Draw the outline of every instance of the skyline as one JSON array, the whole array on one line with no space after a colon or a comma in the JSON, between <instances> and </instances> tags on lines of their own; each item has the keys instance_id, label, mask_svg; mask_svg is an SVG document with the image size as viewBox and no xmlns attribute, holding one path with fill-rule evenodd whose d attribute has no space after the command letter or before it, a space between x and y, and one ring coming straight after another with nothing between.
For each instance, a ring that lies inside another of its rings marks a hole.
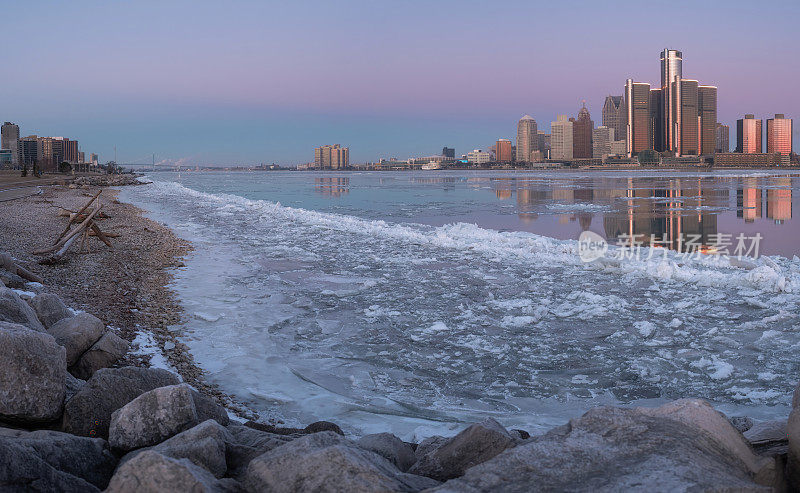
<instances>
[{"instance_id":1,"label":"skyline","mask_svg":"<svg viewBox=\"0 0 800 493\"><path fill-rule=\"evenodd\" d=\"M666 47L683 51L685 73L719 88L718 121L731 127L748 112L765 121L778 112L797 119L800 105L792 90L800 76L800 67L774 46L793 46L792 23L800 7L786 0L764 9L738 2L678 3L697 15L655 20L650 13L632 13L630 1L611 8L582 1L569 6L542 6L511 2L490 6L452 2L389 4L351 2L334 5L312 2L289 6L238 2L223 6L179 1L166 6L147 1L133 5L87 2L71 5L69 11L8 6L8 38L21 40L5 59L8 66L23 67L4 83L0 120L19 123L22 135L65 135L80 141L83 152L98 152L102 162L112 159L115 144L120 162L140 161L154 154L191 164L277 163L293 165L313 160L312 148L334 141L352 149L351 162L376 161L379 157L432 155L446 145L461 155L475 148L487 148L499 138L515 139L517 120L527 112L546 132L558 113L576 116L584 99L597 126L606 95L621 95L625 79L658 83L658 53ZM796 149L800 139L796 128L793 137Z\"/></svg>"}]
</instances>

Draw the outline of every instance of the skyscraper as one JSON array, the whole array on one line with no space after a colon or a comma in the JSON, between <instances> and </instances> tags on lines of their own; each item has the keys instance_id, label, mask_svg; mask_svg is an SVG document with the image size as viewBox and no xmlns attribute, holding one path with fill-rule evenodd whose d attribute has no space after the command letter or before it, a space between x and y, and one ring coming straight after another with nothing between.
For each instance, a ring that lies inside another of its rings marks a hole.
<instances>
[{"instance_id":1,"label":"skyscraper","mask_svg":"<svg viewBox=\"0 0 800 493\"><path fill-rule=\"evenodd\" d=\"M315 148L315 167L322 169L337 169L349 167L349 148L340 146L338 143L334 145L327 145Z\"/></svg>"},{"instance_id":2,"label":"skyscraper","mask_svg":"<svg viewBox=\"0 0 800 493\"><path fill-rule=\"evenodd\" d=\"M767 120L767 153L777 153L788 157L792 152L792 119L785 118L784 114L775 114L775 117Z\"/></svg>"},{"instance_id":3,"label":"skyscraper","mask_svg":"<svg viewBox=\"0 0 800 493\"><path fill-rule=\"evenodd\" d=\"M518 122L517 134L516 159L520 162L531 162L531 154L539 149L538 144L538 133L536 121L530 115L525 115Z\"/></svg>"},{"instance_id":4,"label":"skyscraper","mask_svg":"<svg viewBox=\"0 0 800 493\"><path fill-rule=\"evenodd\" d=\"M762 121L755 119L753 114L746 114L744 119L737 120L737 143L736 152L743 153L760 153L763 151L762 138Z\"/></svg>"},{"instance_id":5,"label":"skyscraper","mask_svg":"<svg viewBox=\"0 0 800 493\"><path fill-rule=\"evenodd\" d=\"M538 144L541 157L548 158L550 157L551 143L551 134L548 134L543 131L538 131Z\"/></svg>"},{"instance_id":6,"label":"skyscraper","mask_svg":"<svg viewBox=\"0 0 800 493\"><path fill-rule=\"evenodd\" d=\"M625 130L627 121L625 113L625 109L622 96L609 96L606 97L602 112L602 125L614 130L615 139L620 140L624 139L626 134Z\"/></svg>"},{"instance_id":7,"label":"skyscraper","mask_svg":"<svg viewBox=\"0 0 800 493\"><path fill-rule=\"evenodd\" d=\"M627 157L634 157L641 151L653 148L653 139L651 122L650 95L650 84L646 83L635 82L631 79L627 79L625 87L624 98L627 120L626 127Z\"/></svg>"},{"instance_id":8,"label":"skyscraper","mask_svg":"<svg viewBox=\"0 0 800 493\"><path fill-rule=\"evenodd\" d=\"M17 141L19 140L19 126L10 122L5 122L0 129L0 149L10 149L12 152L12 164L19 162Z\"/></svg>"},{"instance_id":9,"label":"skyscraper","mask_svg":"<svg viewBox=\"0 0 800 493\"><path fill-rule=\"evenodd\" d=\"M501 163L511 163L513 159L513 154L512 143L510 139L500 139L496 140L496 162Z\"/></svg>"},{"instance_id":10,"label":"skyscraper","mask_svg":"<svg viewBox=\"0 0 800 493\"><path fill-rule=\"evenodd\" d=\"M593 150L592 155L593 158L602 158L607 155L611 154L611 142L614 141L614 129L603 125L596 128L592 131L592 146Z\"/></svg>"},{"instance_id":11,"label":"skyscraper","mask_svg":"<svg viewBox=\"0 0 800 493\"><path fill-rule=\"evenodd\" d=\"M443 147L442 152L442 156L447 159L454 159L455 157L455 148Z\"/></svg>"},{"instance_id":12,"label":"skyscraper","mask_svg":"<svg viewBox=\"0 0 800 493\"><path fill-rule=\"evenodd\" d=\"M681 86L680 82L682 78L682 52L665 48L660 55L661 67L661 114L663 121L661 128L661 133L656 140L664 141L660 146L666 151L679 153L681 146L680 140L682 124L682 107Z\"/></svg>"},{"instance_id":13,"label":"skyscraper","mask_svg":"<svg viewBox=\"0 0 800 493\"><path fill-rule=\"evenodd\" d=\"M557 120L551 123L551 159L562 159L569 160L573 158L573 122L565 115L557 115Z\"/></svg>"},{"instance_id":14,"label":"skyscraper","mask_svg":"<svg viewBox=\"0 0 800 493\"><path fill-rule=\"evenodd\" d=\"M717 111L717 89L715 86L701 85L698 88L698 115L699 119L698 128L698 135L699 139L698 148L700 154L705 155L714 154L716 147Z\"/></svg>"},{"instance_id":15,"label":"skyscraper","mask_svg":"<svg viewBox=\"0 0 800 493\"><path fill-rule=\"evenodd\" d=\"M679 83L680 87L679 94L680 105L679 106L679 113L680 117L678 121L679 137L679 141L677 147L677 155L698 155L698 144L699 140L698 133L698 81L689 79L681 79Z\"/></svg>"},{"instance_id":16,"label":"skyscraper","mask_svg":"<svg viewBox=\"0 0 800 493\"><path fill-rule=\"evenodd\" d=\"M573 124L573 159L592 158L592 131L594 126L588 110L585 106L585 101L582 107L579 111L578 117Z\"/></svg>"},{"instance_id":17,"label":"skyscraper","mask_svg":"<svg viewBox=\"0 0 800 493\"><path fill-rule=\"evenodd\" d=\"M730 129L729 126L719 123L717 123L716 128L716 137L715 152L720 153L727 153L730 151L729 140Z\"/></svg>"}]
</instances>

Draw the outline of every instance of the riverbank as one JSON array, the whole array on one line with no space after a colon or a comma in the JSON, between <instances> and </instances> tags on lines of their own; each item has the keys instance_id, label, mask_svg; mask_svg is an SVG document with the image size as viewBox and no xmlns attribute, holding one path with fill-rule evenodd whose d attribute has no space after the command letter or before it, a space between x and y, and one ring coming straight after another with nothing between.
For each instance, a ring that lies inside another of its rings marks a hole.
<instances>
[{"instance_id":1,"label":"riverbank","mask_svg":"<svg viewBox=\"0 0 800 493\"><path fill-rule=\"evenodd\" d=\"M169 329L182 321L183 313L175 294L168 287L171 281L170 271L183 266L182 258L191 250L191 245L175 236L170 229L145 217L142 210L117 200L117 191L104 186L99 200L107 217L101 221L103 231L120 235L112 240L113 250L96 240L90 240L91 251L81 251L76 243L61 264L43 266L37 263L40 258L31 252L48 246L60 235L68 220L58 215L64 210L77 210L102 187L64 183L41 187L41 193L6 202L0 210L0 236L3 240L1 248L42 278L48 292L58 295L70 307L97 315L108 325L115 328L120 336L133 344L132 350L118 365L148 366L154 353L156 366L168 366L180 374L184 381L223 404L247 416L252 416L216 388L207 384L184 344L178 340L180 333Z\"/></svg>"}]
</instances>

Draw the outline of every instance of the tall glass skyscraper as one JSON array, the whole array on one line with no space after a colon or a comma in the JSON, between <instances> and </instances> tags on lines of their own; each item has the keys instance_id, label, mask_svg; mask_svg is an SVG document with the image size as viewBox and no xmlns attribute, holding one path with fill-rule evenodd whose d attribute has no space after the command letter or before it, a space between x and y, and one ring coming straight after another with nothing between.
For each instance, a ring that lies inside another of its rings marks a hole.
<instances>
[{"instance_id":1,"label":"tall glass skyscraper","mask_svg":"<svg viewBox=\"0 0 800 493\"><path fill-rule=\"evenodd\" d=\"M661 149L679 154L681 147L682 101L681 93L682 65L682 52L665 48L660 54L661 68L661 113L663 120L661 127L661 135L655 136Z\"/></svg>"},{"instance_id":2,"label":"tall glass skyscraper","mask_svg":"<svg viewBox=\"0 0 800 493\"><path fill-rule=\"evenodd\" d=\"M737 120L737 143L736 152L743 153L759 153L763 152L762 137L762 121L755 118L753 114L746 114L744 119Z\"/></svg>"},{"instance_id":3,"label":"tall glass skyscraper","mask_svg":"<svg viewBox=\"0 0 800 493\"><path fill-rule=\"evenodd\" d=\"M631 79L627 79L624 91L624 100L626 108L627 123L626 127L627 153L628 157L634 157L641 151L653 148L653 137L652 133L650 100L651 96L650 84L646 83L635 82Z\"/></svg>"},{"instance_id":4,"label":"tall glass skyscraper","mask_svg":"<svg viewBox=\"0 0 800 493\"><path fill-rule=\"evenodd\" d=\"M714 153L716 146L717 105L717 89L715 86L701 85L698 88L698 116L699 120L698 127L698 133L699 141L698 145L700 154L705 155L709 155Z\"/></svg>"},{"instance_id":5,"label":"tall glass skyscraper","mask_svg":"<svg viewBox=\"0 0 800 493\"><path fill-rule=\"evenodd\" d=\"M525 115L518 121L516 159L519 162L531 162L531 153L539 149L539 141L537 123L531 116Z\"/></svg>"},{"instance_id":6,"label":"tall glass skyscraper","mask_svg":"<svg viewBox=\"0 0 800 493\"><path fill-rule=\"evenodd\" d=\"M767 153L777 153L788 157L792 152L792 120L785 118L784 114L775 114L775 117L767 120Z\"/></svg>"}]
</instances>

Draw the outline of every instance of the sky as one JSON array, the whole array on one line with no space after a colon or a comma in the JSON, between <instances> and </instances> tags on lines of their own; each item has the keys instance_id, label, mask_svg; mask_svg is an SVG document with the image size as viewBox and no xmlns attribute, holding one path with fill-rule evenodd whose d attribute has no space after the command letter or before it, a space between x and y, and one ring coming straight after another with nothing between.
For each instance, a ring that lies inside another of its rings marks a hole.
<instances>
[{"instance_id":1,"label":"sky","mask_svg":"<svg viewBox=\"0 0 800 493\"><path fill-rule=\"evenodd\" d=\"M626 78L659 84L659 52L667 47L683 51L683 75L718 87L718 121L731 125L731 147L735 140L735 120L747 112L765 120L777 112L800 120L800 68L798 23L800 8L798 1L669 1L674 14L647 2L549 1L311 1L273 2L239 1L96 1L8 2L3 9L3 77L0 83L0 120L19 123L21 133L76 138L85 153L98 152L101 162L113 159L126 163L155 161L193 165L276 163L290 165L312 161L314 146L337 143L350 147L351 163L439 154L443 146L455 147L457 154L491 146L497 138L516 138L516 120L529 113L545 131L558 114L576 115L584 99L596 125L601 124L601 109L606 94L620 95ZM800 144L800 125L795 121L794 146Z\"/></svg>"}]
</instances>

